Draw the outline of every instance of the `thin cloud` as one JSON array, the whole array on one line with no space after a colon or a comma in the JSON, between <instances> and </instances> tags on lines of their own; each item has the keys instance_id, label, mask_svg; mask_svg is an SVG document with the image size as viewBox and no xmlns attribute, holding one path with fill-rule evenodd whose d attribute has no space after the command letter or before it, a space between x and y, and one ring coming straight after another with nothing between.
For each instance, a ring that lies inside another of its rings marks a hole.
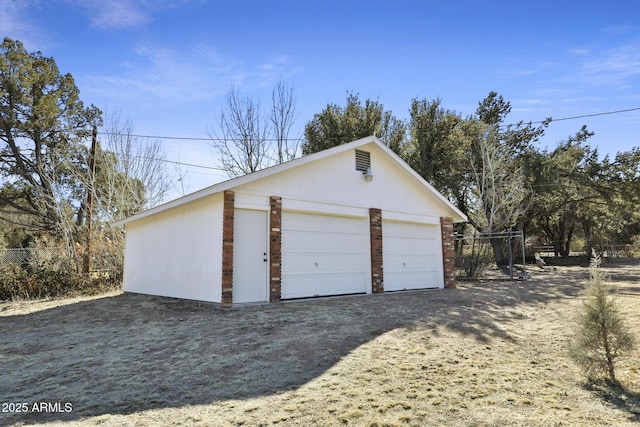
<instances>
[{"instance_id":1,"label":"thin cloud","mask_svg":"<svg viewBox=\"0 0 640 427\"><path fill-rule=\"evenodd\" d=\"M84 0L79 2L76 0L67 0L75 5L84 8L89 20L93 26L105 30L116 30L133 28L144 25L152 21L155 14L159 12L178 7L185 4L201 0Z\"/></svg>"},{"instance_id":2,"label":"thin cloud","mask_svg":"<svg viewBox=\"0 0 640 427\"><path fill-rule=\"evenodd\" d=\"M43 30L29 20L28 15L29 9L37 5L37 1L21 0L0 0L0 28L2 31L2 35L22 42L28 50L40 50L46 47L48 38Z\"/></svg>"},{"instance_id":3,"label":"thin cloud","mask_svg":"<svg viewBox=\"0 0 640 427\"><path fill-rule=\"evenodd\" d=\"M637 30L633 26L625 25L612 25L614 26L609 26L602 29L602 33L607 36L616 36L633 34Z\"/></svg>"},{"instance_id":4,"label":"thin cloud","mask_svg":"<svg viewBox=\"0 0 640 427\"><path fill-rule=\"evenodd\" d=\"M266 61L258 65L256 72L247 76L249 80L253 80L252 84L258 87L272 86L280 79L290 79L301 71L300 68L293 66L289 58L284 55L273 55L275 56L268 57Z\"/></svg>"},{"instance_id":5,"label":"thin cloud","mask_svg":"<svg viewBox=\"0 0 640 427\"><path fill-rule=\"evenodd\" d=\"M640 40L636 39L628 40L624 43L612 48L604 48L595 45L579 46L565 51L564 55L551 58L527 69L514 66L510 71L509 76L525 75L530 78L530 85L527 95L532 99L543 99L545 103L539 105L549 110L544 115L562 114L565 108L575 111L577 105L595 110L605 97L617 96L620 101L624 99L631 100L633 92L627 89L634 87L640 77ZM527 106L523 104L521 109L534 108L531 104ZM536 61L520 61L525 64L534 64Z\"/></svg>"},{"instance_id":6,"label":"thin cloud","mask_svg":"<svg viewBox=\"0 0 640 427\"><path fill-rule=\"evenodd\" d=\"M514 106L520 106L516 108L514 107L514 111L519 109L525 111L530 109L533 107L537 107L545 103L545 99L535 98L531 98L527 99L517 99L512 102Z\"/></svg>"},{"instance_id":7,"label":"thin cloud","mask_svg":"<svg viewBox=\"0 0 640 427\"><path fill-rule=\"evenodd\" d=\"M111 102L125 102L132 105L153 106L164 103L179 104L208 101L227 93L232 86L238 87L244 91L271 86L279 76L290 77L296 72L286 57L278 56L258 64L248 65L236 59L219 54L214 48L203 44L194 44L190 49L175 49L148 44L138 46L135 51L136 57L123 63L119 72L106 75L92 75L87 77L83 87L90 88L91 94Z\"/></svg>"},{"instance_id":8,"label":"thin cloud","mask_svg":"<svg viewBox=\"0 0 640 427\"><path fill-rule=\"evenodd\" d=\"M182 53L163 48L142 47L137 50L138 57L134 60L124 64L120 72L104 75L93 75L88 77L90 89L102 97L147 106L153 105L159 102L164 103L173 103L192 102L202 100L219 92L215 87L215 83L219 78L228 79L224 70L218 70L207 78L205 70L215 68L215 65L198 63L193 58L189 58Z\"/></svg>"},{"instance_id":9,"label":"thin cloud","mask_svg":"<svg viewBox=\"0 0 640 427\"><path fill-rule=\"evenodd\" d=\"M582 70L582 76L585 80L585 82L597 85L606 85L616 89L623 89L631 87L631 81L640 77L640 39L628 44L614 49L592 54L588 59L581 64Z\"/></svg>"},{"instance_id":10,"label":"thin cloud","mask_svg":"<svg viewBox=\"0 0 640 427\"><path fill-rule=\"evenodd\" d=\"M569 54L575 56L587 56L591 54L591 52L589 49L581 48L577 48L569 51Z\"/></svg>"},{"instance_id":11,"label":"thin cloud","mask_svg":"<svg viewBox=\"0 0 640 427\"><path fill-rule=\"evenodd\" d=\"M516 100L513 102L512 113L522 115L527 115L531 113L537 112L543 104L542 102L536 104L528 103L525 101L520 101Z\"/></svg>"},{"instance_id":12,"label":"thin cloud","mask_svg":"<svg viewBox=\"0 0 640 427\"><path fill-rule=\"evenodd\" d=\"M78 2L74 0L68 1L75 6L83 8L90 23L94 26L103 30L116 29L124 29L146 24L151 21L153 8L149 8L145 1L139 0L86 0Z\"/></svg>"},{"instance_id":13,"label":"thin cloud","mask_svg":"<svg viewBox=\"0 0 640 427\"><path fill-rule=\"evenodd\" d=\"M145 24L151 20L151 16L142 6L141 2L133 0L99 0L95 1L87 1L82 3L88 14L90 22L95 26L102 29L123 29Z\"/></svg>"}]
</instances>

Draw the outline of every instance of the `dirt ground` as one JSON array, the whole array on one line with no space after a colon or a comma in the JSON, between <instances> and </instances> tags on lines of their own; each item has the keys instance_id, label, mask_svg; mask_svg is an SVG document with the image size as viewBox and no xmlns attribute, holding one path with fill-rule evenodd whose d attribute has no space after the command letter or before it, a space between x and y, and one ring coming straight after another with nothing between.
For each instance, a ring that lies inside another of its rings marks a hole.
<instances>
[{"instance_id":1,"label":"dirt ground","mask_svg":"<svg viewBox=\"0 0 640 427\"><path fill-rule=\"evenodd\" d=\"M458 289L335 298L227 310L162 298L114 293L99 297L58 301L0 303L0 425L203 425L293 425L540 426L631 426L640 424L640 348L618 364L619 388L588 384L567 355L567 342L589 271L578 266L533 271L528 281L461 282ZM617 298L628 323L640 341L640 263L604 266L618 290Z\"/></svg>"}]
</instances>

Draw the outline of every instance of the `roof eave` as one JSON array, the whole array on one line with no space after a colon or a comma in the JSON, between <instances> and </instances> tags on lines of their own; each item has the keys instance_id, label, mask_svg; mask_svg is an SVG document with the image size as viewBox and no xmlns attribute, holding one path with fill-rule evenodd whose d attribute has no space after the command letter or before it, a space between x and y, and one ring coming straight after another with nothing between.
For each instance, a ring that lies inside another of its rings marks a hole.
<instances>
[{"instance_id":1,"label":"roof eave","mask_svg":"<svg viewBox=\"0 0 640 427\"><path fill-rule=\"evenodd\" d=\"M355 141L305 156L283 163L273 166L245 175L227 180L213 185L147 210L140 212L129 217L112 223L110 227L119 227L131 222L139 220L208 196L250 183L259 179L297 167L354 148L373 142L385 147L375 136L369 136Z\"/></svg>"},{"instance_id":2,"label":"roof eave","mask_svg":"<svg viewBox=\"0 0 640 427\"><path fill-rule=\"evenodd\" d=\"M454 223L459 223L468 222L468 217L454 205L454 204L438 191L429 183L404 161L403 159L387 146L383 144L378 140L376 139L376 143L401 165L412 177L418 181L430 191L450 209L454 215L452 217Z\"/></svg>"}]
</instances>

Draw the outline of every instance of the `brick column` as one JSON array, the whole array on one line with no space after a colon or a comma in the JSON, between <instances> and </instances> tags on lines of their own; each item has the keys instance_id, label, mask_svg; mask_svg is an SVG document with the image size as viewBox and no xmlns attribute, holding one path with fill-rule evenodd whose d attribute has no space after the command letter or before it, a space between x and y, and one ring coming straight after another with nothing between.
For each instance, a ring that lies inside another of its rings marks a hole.
<instances>
[{"instance_id":1,"label":"brick column","mask_svg":"<svg viewBox=\"0 0 640 427\"><path fill-rule=\"evenodd\" d=\"M454 237L453 220L449 217L441 217L440 220L441 225L442 243L443 266L444 280L444 288L456 288L455 277L455 260Z\"/></svg>"},{"instance_id":2,"label":"brick column","mask_svg":"<svg viewBox=\"0 0 640 427\"><path fill-rule=\"evenodd\" d=\"M233 263L234 241L234 202L235 196L233 191L224 191L223 218L223 236L222 259L222 306L229 307L232 305L233 297Z\"/></svg>"},{"instance_id":3,"label":"brick column","mask_svg":"<svg viewBox=\"0 0 640 427\"><path fill-rule=\"evenodd\" d=\"M370 247L372 283L372 293L380 293L384 292L383 263L383 248L382 221L381 210L376 208L371 208L369 211L370 233Z\"/></svg>"},{"instance_id":4,"label":"brick column","mask_svg":"<svg viewBox=\"0 0 640 427\"><path fill-rule=\"evenodd\" d=\"M281 197L271 196L270 201L269 230L269 257L270 261L269 270L269 301L273 303L281 301L281 234L282 236L281 227L282 205Z\"/></svg>"}]
</instances>

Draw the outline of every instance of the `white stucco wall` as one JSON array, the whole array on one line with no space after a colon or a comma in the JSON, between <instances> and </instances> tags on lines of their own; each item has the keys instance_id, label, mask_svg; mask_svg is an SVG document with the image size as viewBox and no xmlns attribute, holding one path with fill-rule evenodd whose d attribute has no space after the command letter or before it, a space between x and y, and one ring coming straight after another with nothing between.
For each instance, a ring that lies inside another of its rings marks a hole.
<instances>
[{"instance_id":1,"label":"white stucco wall","mask_svg":"<svg viewBox=\"0 0 640 427\"><path fill-rule=\"evenodd\" d=\"M124 291L214 302L220 302L221 298L222 230L222 194L215 194L203 199L162 212L158 214L126 224L126 240L124 278Z\"/></svg>"},{"instance_id":2,"label":"white stucco wall","mask_svg":"<svg viewBox=\"0 0 640 427\"><path fill-rule=\"evenodd\" d=\"M275 195L283 198L283 210L316 212L343 215L367 217L369 208L378 208L382 210L383 219L388 219L440 225L440 216L453 216L440 199L431 194L402 167L392 160L374 144L368 144L357 148L371 153L371 166L373 177L372 182L366 182L361 172L355 170L355 157L354 150L348 150L342 153L307 164L236 188L236 207L268 209L269 196Z\"/></svg>"}]
</instances>

